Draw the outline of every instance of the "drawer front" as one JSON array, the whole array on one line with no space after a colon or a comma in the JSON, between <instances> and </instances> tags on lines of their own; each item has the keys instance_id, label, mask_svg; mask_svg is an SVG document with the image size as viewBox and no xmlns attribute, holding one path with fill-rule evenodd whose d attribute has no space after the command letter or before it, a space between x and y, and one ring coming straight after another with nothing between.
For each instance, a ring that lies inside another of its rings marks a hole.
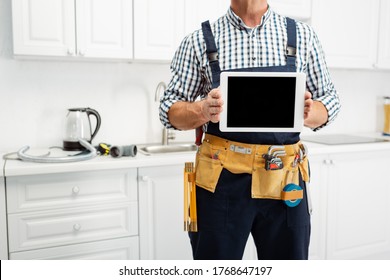
<instances>
[{"instance_id":1,"label":"drawer front","mask_svg":"<svg viewBox=\"0 0 390 280\"><path fill-rule=\"evenodd\" d=\"M7 195L7 205L8 213L17 213L26 211L56 209L70 206L75 207L83 205L99 205L103 202L114 202L137 201L137 169L130 169L86 172L79 172L39 175L10 177L6 179Z\"/></svg>"},{"instance_id":2,"label":"drawer front","mask_svg":"<svg viewBox=\"0 0 390 280\"><path fill-rule=\"evenodd\" d=\"M44 211L32 213L12 214L8 216L9 247L9 251L13 252L71 244L122 237L138 235L138 207L137 202L124 203L100 207L81 208L68 211Z\"/></svg>"},{"instance_id":3,"label":"drawer front","mask_svg":"<svg viewBox=\"0 0 390 280\"><path fill-rule=\"evenodd\" d=\"M139 259L139 239L137 236L131 237L100 241L74 245L71 245L42 249L12 253L10 255L10 259L15 260L29 260L33 259L48 260L135 260Z\"/></svg>"}]
</instances>

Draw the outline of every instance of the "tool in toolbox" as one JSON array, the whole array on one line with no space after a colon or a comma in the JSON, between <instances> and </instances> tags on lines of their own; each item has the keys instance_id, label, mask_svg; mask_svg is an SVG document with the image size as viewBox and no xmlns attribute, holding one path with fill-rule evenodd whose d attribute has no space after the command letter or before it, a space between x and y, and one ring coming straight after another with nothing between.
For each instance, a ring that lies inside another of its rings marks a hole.
<instances>
[{"instance_id":1,"label":"tool in toolbox","mask_svg":"<svg viewBox=\"0 0 390 280\"><path fill-rule=\"evenodd\" d=\"M278 145L274 145L269 147L268 152L267 154L263 154L262 156L265 160L265 169L268 170L279 170L283 168L283 163L279 156L285 156L286 154L284 146Z\"/></svg>"},{"instance_id":2,"label":"tool in toolbox","mask_svg":"<svg viewBox=\"0 0 390 280\"><path fill-rule=\"evenodd\" d=\"M195 171L193 162L186 162L184 170L184 230L191 232L197 232L197 218L196 195Z\"/></svg>"}]
</instances>

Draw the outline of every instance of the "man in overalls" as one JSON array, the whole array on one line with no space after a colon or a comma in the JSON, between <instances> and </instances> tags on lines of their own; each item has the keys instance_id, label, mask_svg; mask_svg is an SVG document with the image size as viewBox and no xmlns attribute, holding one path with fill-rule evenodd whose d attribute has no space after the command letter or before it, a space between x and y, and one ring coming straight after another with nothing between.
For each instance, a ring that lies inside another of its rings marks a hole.
<instances>
[{"instance_id":1,"label":"man in overalls","mask_svg":"<svg viewBox=\"0 0 390 280\"><path fill-rule=\"evenodd\" d=\"M171 63L172 77L160 106L160 118L165 127L183 130L195 129L205 132L203 139L201 133L196 134L200 145L196 160L198 231L189 233L194 259L241 259L250 232L254 239L259 259L307 259L310 236L310 212L305 183L310 180L306 152L300 141L299 133L246 133L220 132L218 124L223 105L219 88L219 74L224 71L304 72L307 78L306 83L307 91L305 95L304 125L316 131L332 122L338 113L340 106L338 96L330 77L319 40L310 26L275 13L265 0L231 0L230 10L213 24L203 23L202 28L189 35L183 40ZM266 155L275 147L280 147L284 150L279 153L283 168L275 170L266 167L269 159ZM289 192L284 187L290 183L299 186L300 192ZM299 201L297 205L289 205L286 201ZM246 98L246 93L242 91L242 98Z\"/></svg>"}]
</instances>

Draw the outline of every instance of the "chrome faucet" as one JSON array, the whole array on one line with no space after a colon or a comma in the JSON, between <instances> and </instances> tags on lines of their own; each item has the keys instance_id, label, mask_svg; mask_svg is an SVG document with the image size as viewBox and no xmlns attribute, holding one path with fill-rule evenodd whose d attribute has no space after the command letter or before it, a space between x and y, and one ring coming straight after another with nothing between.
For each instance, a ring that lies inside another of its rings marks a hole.
<instances>
[{"instance_id":1,"label":"chrome faucet","mask_svg":"<svg viewBox=\"0 0 390 280\"><path fill-rule=\"evenodd\" d=\"M169 144L169 140L174 140L176 137L174 131L167 129L164 125L162 133L162 145L167 145ZM167 87L165 83L164 82L160 82L157 86L155 92L155 102L159 102L160 100L160 95L161 89L164 93Z\"/></svg>"}]
</instances>

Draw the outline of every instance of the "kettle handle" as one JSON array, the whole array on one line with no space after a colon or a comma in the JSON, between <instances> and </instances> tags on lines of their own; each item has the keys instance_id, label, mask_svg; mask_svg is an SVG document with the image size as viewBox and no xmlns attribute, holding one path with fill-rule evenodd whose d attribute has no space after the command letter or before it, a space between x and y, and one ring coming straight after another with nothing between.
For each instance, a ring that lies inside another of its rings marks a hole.
<instances>
[{"instance_id":1,"label":"kettle handle","mask_svg":"<svg viewBox=\"0 0 390 280\"><path fill-rule=\"evenodd\" d=\"M101 118L98 112L95 110L91 108L86 108L86 112L89 118L90 115L94 115L96 119L96 126L94 131L91 136L91 142L96 135L100 128L101 122Z\"/></svg>"}]
</instances>

